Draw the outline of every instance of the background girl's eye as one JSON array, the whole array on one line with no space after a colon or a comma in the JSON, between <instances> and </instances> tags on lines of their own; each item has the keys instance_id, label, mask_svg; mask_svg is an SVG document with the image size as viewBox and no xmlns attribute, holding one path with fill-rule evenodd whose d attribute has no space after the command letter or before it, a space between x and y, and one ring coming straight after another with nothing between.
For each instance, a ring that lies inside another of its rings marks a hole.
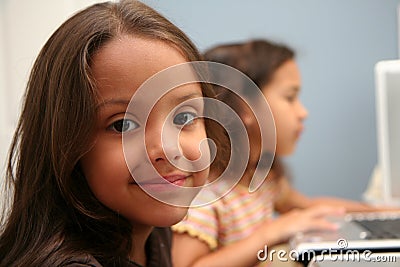
<instances>
[{"instance_id":1,"label":"background girl's eye","mask_svg":"<svg viewBox=\"0 0 400 267\"><path fill-rule=\"evenodd\" d=\"M289 102L293 102L296 98L296 96L287 96L286 98Z\"/></svg>"},{"instance_id":2,"label":"background girl's eye","mask_svg":"<svg viewBox=\"0 0 400 267\"><path fill-rule=\"evenodd\" d=\"M176 115L173 120L174 124L181 125L187 125L193 123L193 122L196 118L196 114L191 112L183 112Z\"/></svg>"},{"instance_id":3,"label":"background girl's eye","mask_svg":"<svg viewBox=\"0 0 400 267\"><path fill-rule=\"evenodd\" d=\"M139 125L135 122L131 120L126 119L122 119L113 123L111 126L112 129L118 132L124 132L133 130L137 128L138 126Z\"/></svg>"}]
</instances>

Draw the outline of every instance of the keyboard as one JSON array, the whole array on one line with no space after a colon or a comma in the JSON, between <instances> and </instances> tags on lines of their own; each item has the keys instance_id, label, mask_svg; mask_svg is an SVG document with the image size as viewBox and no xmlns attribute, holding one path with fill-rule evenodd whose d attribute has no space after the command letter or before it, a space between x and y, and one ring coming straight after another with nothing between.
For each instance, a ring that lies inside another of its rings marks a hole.
<instances>
[{"instance_id":1,"label":"keyboard","mask_svg":"<svg viewBox=\"0 0 400 267\"><path fill-rule=\"evenodd\" d=\"M356 220L355 222L357 223L367 230L369 233L366 237L366 239L400 239L400 218L387 218L383 220L382 219L364 220Z\"/></svg>"}]
</instances>

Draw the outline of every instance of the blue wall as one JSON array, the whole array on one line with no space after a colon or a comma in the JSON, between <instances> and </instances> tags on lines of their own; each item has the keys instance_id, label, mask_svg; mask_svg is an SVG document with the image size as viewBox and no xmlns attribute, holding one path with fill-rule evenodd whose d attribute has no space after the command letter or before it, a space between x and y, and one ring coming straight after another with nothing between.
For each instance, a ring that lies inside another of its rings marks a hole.
<instances>
[{"instance_id":1,"label":"blue wall","mask_svg":"<svg viewBox=\"0 0 400 267\"><path fill-rule=\"evenodd\" d=\"M297 60L303 76L303 85L301 97L310 114L306 124L306 129L295 154L287 160L293 174L293 183L302 192L309 195L331 195L361 200L361 194L365 190L377 158L375 118L375 98L373 68L375 63L380 60L397 58L397 6L400 0L256 0L249 1L237 0L202 0L194 1L172 0L145 0L144 2L154 7L187 33L201 50L222 42L238 41L256 37L263 37L288 44L296 50L298 55Z\"/></svg>"}]
</instances>

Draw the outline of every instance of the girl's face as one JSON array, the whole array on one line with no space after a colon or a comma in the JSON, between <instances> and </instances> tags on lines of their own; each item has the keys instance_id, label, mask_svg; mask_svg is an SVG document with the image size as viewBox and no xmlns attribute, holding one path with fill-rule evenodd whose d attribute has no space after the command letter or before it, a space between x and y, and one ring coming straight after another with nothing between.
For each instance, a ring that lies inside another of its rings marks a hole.
<instances>
[{"instance_id":1,"label":"girl's face","mask_svg":"<svg viewBox=\"0 0 400 267\"><path fill-rule=\"evenodd\" d=\"M89 186L96 197L106 206L122 215L137 226L169 226L179 221L185 216L187 208L174 206L163 203L148 195L137 183L138 178L142 185L161 193L175 197L182 197L170 191L172 183L180 186L191 187L203 185L208 176L209 168L199 171L185 171L176 167L184 158L186 163L199 159L201 155L199 149L201 141L206 139L206 132L204 122L200 117L203 112L203 101L199 100L183 103L183 101L202 97L201 85L192 83L169 91L155 103L150 103L146 96L138 100L142 105L155 105L145 122L143 118L144 111L139 107L127 110L130 100L141 84L151 76L164 69L187 61L177 49L165 42L128 36L121 36L112 40L99 50L93 57L92 68L99 96L97 125L94 137L94 146L81 160L81 165ZM161 138L161 131L180 133L171 137L171 144ZM133 177L127 166L124 150L130 154L129 166L135 170ZM129 138L129 147L123 146L122 133ZM147 135L141 134L144 126ZM159 178L154 173L154 169L158 172ZM170 163L170 159L174 159L174 165ZM149 94L156 94L152 90ZM194 170L197 166L191 166Z\"/></svg>"},{"instance_id":2,"label":"girl's face","mask_svg":"<svg viewBox=\"0 0 400 267\"><path fill-rule=\"evenodd\" d=\"M300 72L294 60L289 60L276 70L272 78L271 82L262 88L263 93L269 104L275 121L277 137L276 152L277 155L284 156L293 153L297 142L304 128L303 123L304 119L307 117L308 113L299 98L299 95L301 84Z\"/></svg>"}]
</instances>

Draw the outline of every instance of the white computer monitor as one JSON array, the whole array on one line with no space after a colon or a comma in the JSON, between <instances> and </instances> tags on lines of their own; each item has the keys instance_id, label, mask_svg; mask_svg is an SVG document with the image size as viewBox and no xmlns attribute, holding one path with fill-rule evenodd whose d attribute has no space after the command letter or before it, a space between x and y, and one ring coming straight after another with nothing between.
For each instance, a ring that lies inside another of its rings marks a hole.
<instances>
[{"instance_id":1,"label":"white computer monitor","mask_svg":"<svg viewBox=\"0 0 400 267\"><path fill-rule=\"evenodd\" d=\"M378 159L382 174L383 190L383 203L391 205L400 206L400 60L387 60L378 62L375 66L376 96L377 131L378 155Z\"/></svg>"}]
</instances>

